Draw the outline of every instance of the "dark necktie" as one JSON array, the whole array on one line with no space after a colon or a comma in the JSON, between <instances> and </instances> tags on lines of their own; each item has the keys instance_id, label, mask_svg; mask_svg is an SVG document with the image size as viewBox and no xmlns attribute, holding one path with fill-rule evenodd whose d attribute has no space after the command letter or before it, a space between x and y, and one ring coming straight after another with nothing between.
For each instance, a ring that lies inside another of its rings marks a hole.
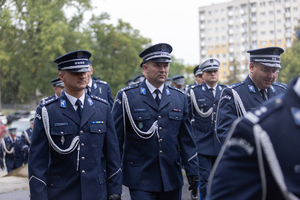
<instances>
[{"instance_id":1,"label":"dark necktie","mask_svg":"<svg viewBox=\"0 0 300 200\"><path fill-rule=\"evenodd\" d=\"M81 108L82 103L78 98L75 104L76 105L78 106L76 111L77 111L78 114L81 119L82 115L82 106Z\"/></svg>"},{"instance_id":2,"label":"dark necktie","mask_svg":"<svg viewBox=\"0 0 300 200\"><path fill-rule=\"evenodd\" d=\"M214 88L210 88L209 90L210 90L213 97L214 97L214 92L213 94Z\"/></svg>"},{"instance_id":3,"label":"dark necktie","mask_svg":"<svg viewBox=\"0 0 300 200\"><path fill-rule=\"evenodd\" d=\"M265 90L261 89L260 92L263 99L265 102L267 100L266 95L266 94Z\"/></svg>"},{"instance_id":4,"label":"dark necktie","mask_svg":"<svg viewBox=\"0 0 300 200\"><path fill-rule=\"evenodd\" d=\"M86 87L87 93L90 97L91 94L91 87L87 85Z\"/></svg>"},{"instance_id":5,"label":"dark necktie","mask_svg":"<svg viewBox=\"0 0 300 200\"><path fill-rule=\"evenodd\" d=\"M159 106L160 101L159 94L160 93L159 89L156 89L155 91L156 95L155 100Z\"/></svg>"}]
</instances>

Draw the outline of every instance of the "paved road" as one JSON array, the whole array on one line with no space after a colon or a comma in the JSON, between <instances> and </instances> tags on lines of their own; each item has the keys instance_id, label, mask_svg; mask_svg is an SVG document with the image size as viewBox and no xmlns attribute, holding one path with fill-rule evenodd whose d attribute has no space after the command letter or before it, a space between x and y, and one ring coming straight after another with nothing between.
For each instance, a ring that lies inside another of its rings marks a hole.
<instances>
[{"instance_id":1,"label":"paved road","mask_svg":"<svg viewBox=\"0 0 300 200\"><path fill-rule=\"evenodd\" d=\"M0 168L0 199L3 200L29 200L29 194L28 183L27 178L17 177L3 177L6 173L2 170ZM185 183L182 192L182 200L190 200L190 193L187 188L188 188L187 182L186 178L184 179ZM124 186L123 185L123 189L122 200L130 200L128 188Z\"/></svg>"}]
</instances>

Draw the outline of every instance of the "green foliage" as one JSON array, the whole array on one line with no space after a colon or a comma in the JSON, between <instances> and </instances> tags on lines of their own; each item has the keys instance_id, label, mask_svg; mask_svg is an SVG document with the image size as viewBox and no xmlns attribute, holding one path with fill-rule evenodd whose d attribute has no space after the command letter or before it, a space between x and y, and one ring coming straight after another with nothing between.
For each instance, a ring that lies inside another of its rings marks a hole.
<instances>
[{"instance_id":1,"label":"green foliage","mask_svg":"<svg viewBox=\"0 0 300 200\"><path fill-rule=\"evenodd\" d=\"M300 53L300 38L298 38L294 40L292 47L287 49L281 56L281 65L282 67L278 76L278 81L281 82L288 84L291 80L297 76L300 76L300 59L299 61ZM295 31L295 32L300 28L296 26Z\"/></svg>"},{"instance_id":2,"label":"green foliage","mask_svg":"<svg viewBox=\"0 0 300 200\"><path fill-rule=\"evenodd\" d=\"M90 51L92 54L91 60L94 68L94 72L93 76L98 77L107 82L111 85L113 96L120 89L125 86L126 81L143 72L140 66L141 59L138 55L142 50L151 45L151 40L141 36L139 31L131 27L129 23L119 20L116 26L109 23L110 19L108 13L103 13L98 16L92 16L88 23L84 23L83 18L84 12L91 11L90 0L4 0L0 2L0 82L2 103L31 103L31 109L35 108L37 102L43 97L53 95L53 90L50 81L58 76L57 65L52 61L57 57L69 52L82 49ZM183 74L185 70L181 60L176 60L173 56L173 62L170 68L170 77L179 74ZM41 95L37 96L37 90ZM66 14L68 11L68 18Z\"/></svg>"}]
</instances>

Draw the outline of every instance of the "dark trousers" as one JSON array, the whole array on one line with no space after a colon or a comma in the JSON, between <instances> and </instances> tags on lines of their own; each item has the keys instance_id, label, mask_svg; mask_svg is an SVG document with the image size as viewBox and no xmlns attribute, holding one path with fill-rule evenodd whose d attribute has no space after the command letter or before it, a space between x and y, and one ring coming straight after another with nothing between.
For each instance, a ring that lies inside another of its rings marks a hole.
<instances>
[{"instance_id":1,"label":"dark trousers","mask_svg":"<svg viewBox=\"0 0 300 200\"><path fill-rule=\"evenodd\" d=\"M153 192L138 190L133 189L129 188L130 192L131 200L181 200L182 192L182 188L181 188L166 192Z\"/></svg>"},{"instance_id":2,"label":"dark trousers","mask_svg":"<svg viewBox=\"0 0 300 200\"><path fill-rule=\"evenodd\" d=\"M200 186L200 190L199 188L201 200L204 200L206 195L206 189L210 173L217 157L218 156L213 156L203 155L198 153L199 168Z\"/></svg>"}]
</instances>

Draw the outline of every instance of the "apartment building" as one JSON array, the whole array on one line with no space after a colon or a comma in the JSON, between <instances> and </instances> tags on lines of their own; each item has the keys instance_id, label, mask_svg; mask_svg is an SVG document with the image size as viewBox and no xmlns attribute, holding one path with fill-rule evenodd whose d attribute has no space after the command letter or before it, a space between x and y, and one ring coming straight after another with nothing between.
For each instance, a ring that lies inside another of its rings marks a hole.
<instances>
[{"instance_id":1,"label":"apartment building","mask_svg":"<svg viewBox=\"0 0 300 200\"><path fill-rule=\"evenodd\" d=\"M295 37L294 27L298 26L300 15L300 0L234 0L220 4L214 4L207 6L199 7L199 26L200 48L200 62L210 57L214 57L220 60L221 64L219 71L219 80L224 83L227 83L228 78L234 71L238 71L238 77L241 81L247 76L248 72L249 56L246 50L272 46L278 46L284 49L290 48Z\"/></svg>"}]
</instances>

